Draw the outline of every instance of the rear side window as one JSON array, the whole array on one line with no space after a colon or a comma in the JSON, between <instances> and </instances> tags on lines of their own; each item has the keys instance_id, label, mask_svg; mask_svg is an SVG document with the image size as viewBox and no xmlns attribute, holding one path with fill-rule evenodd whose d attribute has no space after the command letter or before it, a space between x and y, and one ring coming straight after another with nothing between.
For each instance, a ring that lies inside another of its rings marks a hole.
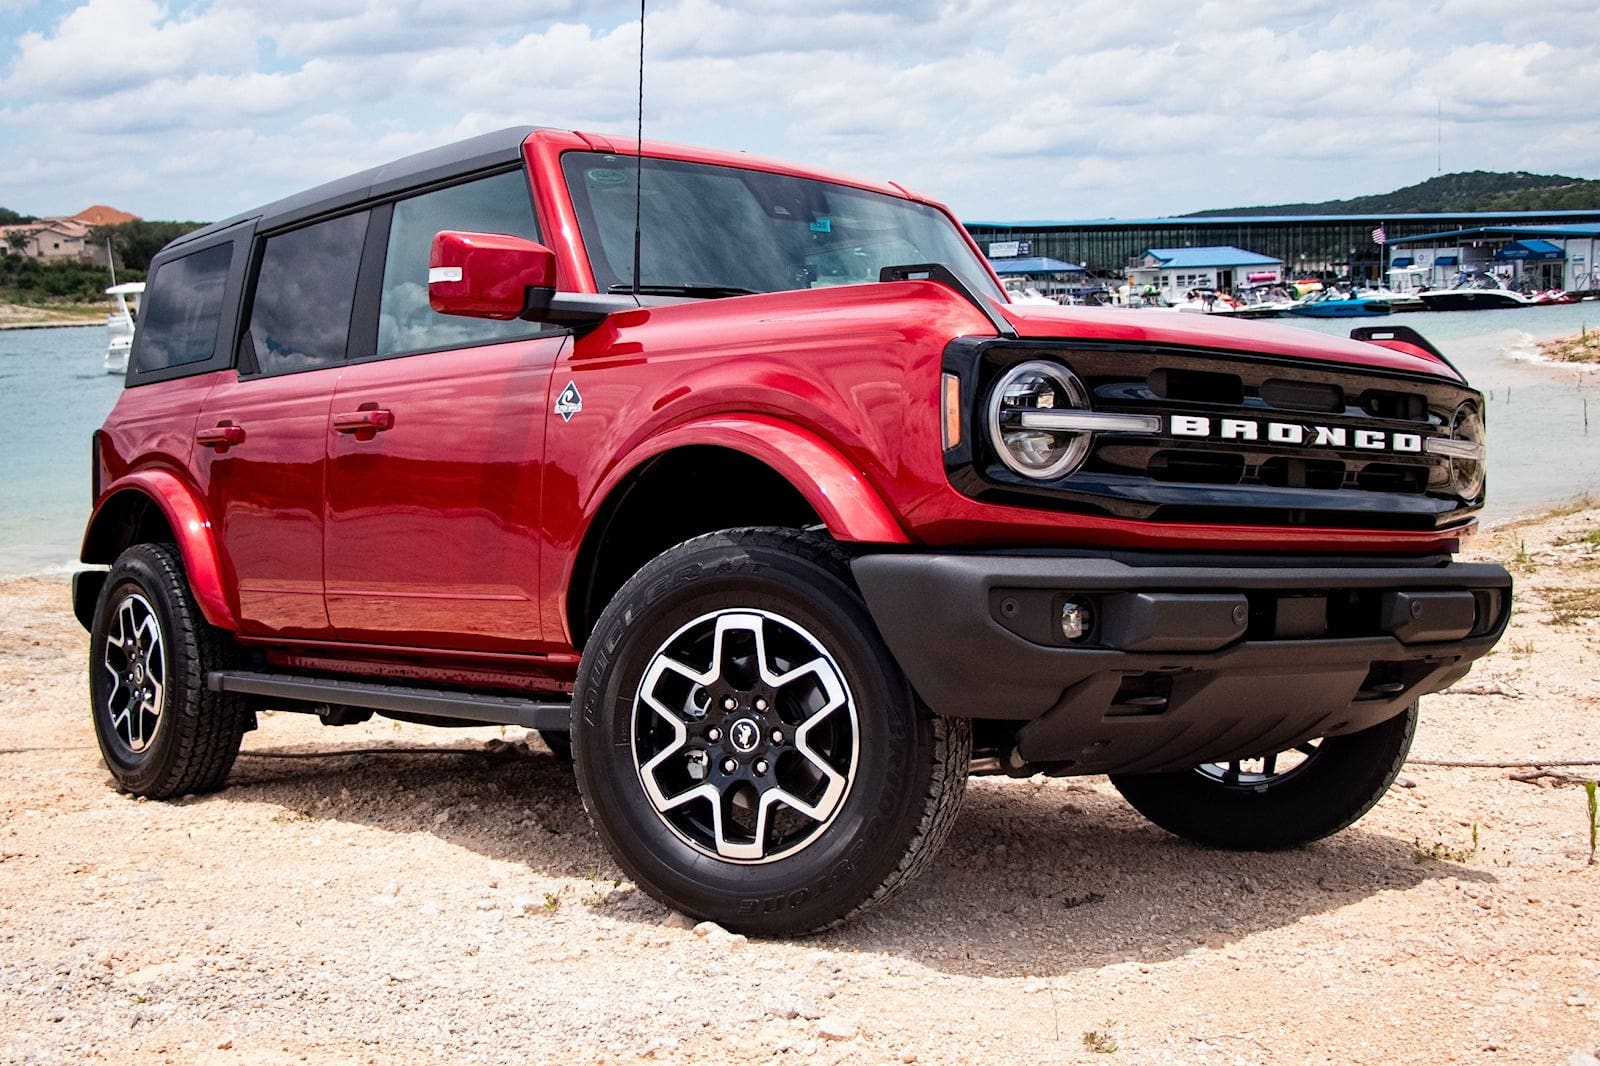
<instances>
[{"instance_id":1,"label":"rear side window","mask_svg":"<svg viewBox=\"0 0 1600 1066\"><path fill-rule=\"evenodd\" d=\"M266 239L244 342L260 373L281 374L338 364L345 359L357 280L369 213L364 211L321 222Z\"/></svg>"},{"instance_id":2,"label":"rear side window","mask_svg":"<svg viewBox=\"0 0 1600 1066\"><path fill-rule=\"evenodd\" d=\"M470 345L531 336L541 331L540 324L521 321L507 322L436 314L429 306L427 288L429 250L434 235L444 229L506 234L534 240L539 239L526 179L519 170L444 188L395 203L387 248L379 315L377 354L384 355Z\"/></svg>"},{"instance_id":3,"label":"rear side window","mask_svg":"<svg viewBox=\"0 0 1600 1066\"><path fill-rule=\"evenodd\" d=\"M135 372L151 372L204 361L214 356L233 243L223 243L159 264L152 277L137 328L138 350L135 363Z\"/></svg>"}]
</instances>

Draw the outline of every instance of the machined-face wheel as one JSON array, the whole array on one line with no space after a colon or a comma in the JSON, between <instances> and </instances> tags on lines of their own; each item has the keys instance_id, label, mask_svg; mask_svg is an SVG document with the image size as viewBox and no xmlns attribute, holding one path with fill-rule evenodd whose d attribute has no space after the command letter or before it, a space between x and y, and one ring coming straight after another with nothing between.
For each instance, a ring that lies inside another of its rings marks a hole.
<instances>
[{"instance_id":1,"label":"machined-face wheel","mask_svg":"<svg viewBox=\"0 0 1600 1066\"><path fill-rule=\"evenodd\" d=\"M116 739L135 755L144 753L154 736L166 701L166 649L159 616L149 601L139 593L129 593L118 605L107 629L100 665L108 686L105 697L106 707Z\"/></svg>"},{"instance_id":2,"label":"machined-face wheel","mask_svg":"<svg viewBox=\"0 0 1600 1066\"><path fill-rule=\"evenodd\" d=\"M940 720L920 704L883 643L851 579L848 558L823 533L775 528L737 528L696 537L665 551L622 585L601 614L585 645L575 687L571 734L575 778L593 824L618 864L639 886L671 908L739 932L792 935L822 930L884 900L931 862L955 818L967 773L972 735L965 722Z\"/></svg>"},{"instance_id":3,"label":"machined-face wheel","mask_svg":"<svg viewBox=\"0 0 1600 1066\"><path fill-rule=\"evenodd\" d=\"M181 555L172 544L132 545L117 558L102 587L91 626L88 669L91 712L97 740L105 763L121 789L142 797L164 798L208 791L220 787L237 753L243 733L255 725L252 713L240 697L207 689L205 674L237 662L238 651L227 634L207 624L188 585Z\"/></svg>"},{"instance_id":4,"label":"machined-face wheel","mask_svg":"<svg viewBox=\"0 0 1600 1066\"><path fill-rule=\"evenodd\" d=\"M672 634L649 659L633 703L631 736L638 777L656 814L683 842L716 859L763 864L797 853L818 839L843 807L854 779L860 749L857 710L842 670L815 636L791 619L766 611L731 609L701 615Z\"/></svg>"}]
</instances>

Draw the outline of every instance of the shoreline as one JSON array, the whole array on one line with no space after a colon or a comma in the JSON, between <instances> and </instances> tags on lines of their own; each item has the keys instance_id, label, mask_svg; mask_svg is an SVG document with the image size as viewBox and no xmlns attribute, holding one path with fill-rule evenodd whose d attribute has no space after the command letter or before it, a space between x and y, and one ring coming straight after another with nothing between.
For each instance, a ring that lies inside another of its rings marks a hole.
<instances>
[{"instance_id":1,"label":"shoreline","mask_svg":"<svg viewBox=\"0 0 1600 1066\"><path fill-rule=\"evenodd\" d=\"M80 303L44 306L0 302L0 330L10 330L71 327L104 326L110 310L109 305Z\"/></svg>"},{"instance_id":2,"label":"shoreline","mask_svg":"<svg viewBox=\"0 0 1600 1066\"><path fill-rule=\"evenodd\" d=\"M0 323L0 331L15 331L64 328L86 328L99 327L104 328L105 323L92 321L46 321L38 322Z\"/></svg>"}]
</instances>

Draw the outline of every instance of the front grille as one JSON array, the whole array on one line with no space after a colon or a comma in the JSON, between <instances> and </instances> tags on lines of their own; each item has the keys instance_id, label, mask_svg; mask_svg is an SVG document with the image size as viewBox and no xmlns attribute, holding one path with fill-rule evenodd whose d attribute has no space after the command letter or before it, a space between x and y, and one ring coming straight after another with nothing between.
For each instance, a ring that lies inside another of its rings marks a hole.
<instances>
[{"instance_id":1,"label":"front grille","mask_svg":"<svg viewBox=\"0 0 1600 1066\"><path fill-rule=\"evenodd\" d=\"M968 445L947 455L947 469L958 490L981 499L1150 520L1419 529L1435 528L1455 522L1482 502L1465 503L1450 491L1448 459L1422 451L1427 438L1447 435L1452 412L1475 392L1449 381L1352 366L1234 352L1208 352L1147 346L961 340L946 350L945 370L961 374L973 427ZM1041 358L1067 365L1089 390L1094 411L1155 415L1163 428L1158 433L1097 433L1086 461L1076 471L1053 481L1031 481L1001 463L983 427L988 385L1011 365Z\"/></svg>"}]
</instances>

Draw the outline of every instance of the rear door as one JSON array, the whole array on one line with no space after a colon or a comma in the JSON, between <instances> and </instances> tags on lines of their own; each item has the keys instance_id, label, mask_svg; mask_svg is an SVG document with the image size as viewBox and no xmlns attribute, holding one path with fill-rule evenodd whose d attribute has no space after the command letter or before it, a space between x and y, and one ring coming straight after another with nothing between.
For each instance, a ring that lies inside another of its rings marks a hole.
<instances>
[{"instance_id":1,"label":"rear door","mask_svg":"<svg viewBox=\"0 0 1600 1066\"><path fill-rule=\"evenodd\" d=\"M527 321L500 322L435 314L427 302L428 249L435 232L446 229L504 233L538 239L526 178L518 169L480 177L396 201L387 225L381 284L364 282L360 303L373 305L373 318L356 322L370 353L354 358L339 382L330 416L325 544L327 613L341 641L487 651L538 651L543 635L538 605L539 523L543 444L550 374L568 335Z\"/></svg>"},{"instance_id":2,"label":"rear door","mask_svg":"<svg viewBox=\"0 0 1600 1066\"><path fill-rule=\"evenodd\" d=\"M237 373L223 374L204 402L198 423L194 465L238 590L241 632L306 639L333 636L323 600L324 497L329 410L344 360L369 212L361 211L269 236L261 247L253 295L239 342Z\"/></svg>"}]
</instances>

